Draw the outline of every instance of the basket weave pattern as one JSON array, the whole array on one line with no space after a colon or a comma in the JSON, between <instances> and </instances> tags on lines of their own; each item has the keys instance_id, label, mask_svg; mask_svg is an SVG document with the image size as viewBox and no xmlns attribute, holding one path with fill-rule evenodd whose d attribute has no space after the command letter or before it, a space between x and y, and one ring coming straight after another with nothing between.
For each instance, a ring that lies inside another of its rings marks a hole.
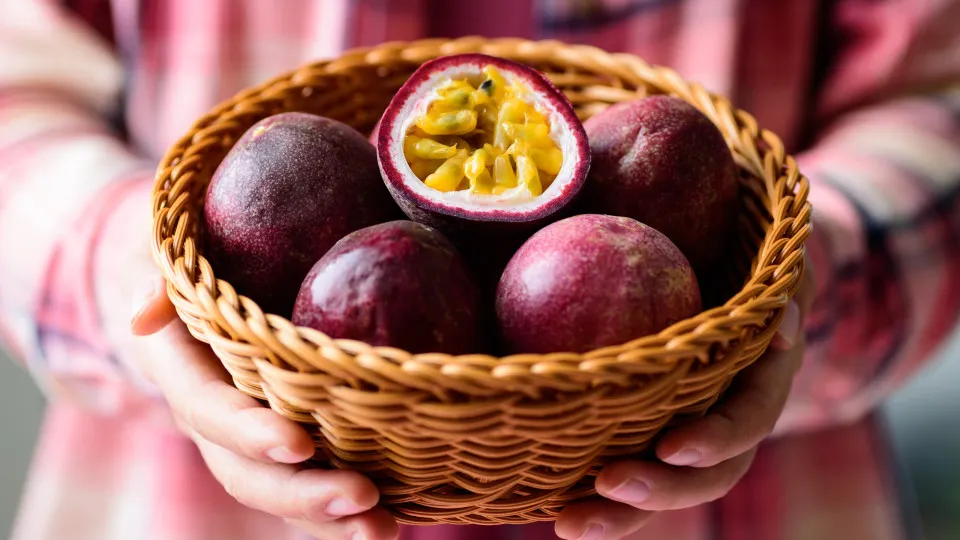
<instances>
[{"instance_id":1,"label":"basket weave pattern","mask_svg":"<svg viewBox=\"0 0 960 540\"><path fill-rule=\"evenodd\" d=\"M316 464L360 470L375 480L382 493L382 501L403 523L524 523L554 518L567 502L592 494L592 475L613 458L642 454L667 424L703 414L722 394L736 374L763 354L803 273L804 242L810 231L809 185L776 135L762 130L748 114L664 68L651 66L636 57L556 42L467 38L389 44L349 52L335 60L311 64L245 91L206 114L169 151L158 168L153 199L153 253L168 282L168 293L194 337L211 345L239 389L310 429L317 443ZM254 123L274 113L294 110L318 113L369 132L397 89L418 65L434 57L476 51L531 64L544 72L570 98L582 120L615 102L635 99L649 93L671 93L695 105L720 128L740 167L745 212L741 218L739 251L731 256L740 291L724 303L652 336L585 354L520 355L502 358L480 355L412 354L353 341L332 339L317 331L293 326L288 319L266 313L222 280L199 251L203 196L212 174L233 143Z\"/></svg>"}]
</instances>

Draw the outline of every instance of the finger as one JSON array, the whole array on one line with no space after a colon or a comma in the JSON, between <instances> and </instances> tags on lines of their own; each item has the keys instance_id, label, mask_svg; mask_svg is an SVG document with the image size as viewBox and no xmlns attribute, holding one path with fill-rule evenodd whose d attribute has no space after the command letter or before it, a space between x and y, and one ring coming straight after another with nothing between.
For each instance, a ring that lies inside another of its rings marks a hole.
<instances>
[{"instance_id":1,"label":"finger","mask_svg":"<svg viewBox=\"0 0 960 540\"><path fill-rule=\"evenodd\" d=\"M739 455L756 446L771 433L786 403L793 379L801 363L804 349L802 343L787 351L769 351L757 362L745 371L738 380L736 389L703 417L688 424L678 426L667 432L657 445L656 454L662 461L675 466L710 467Z\"/></svg>"},{"instance_id":2,"label":"finger","mask_svg":"<svg viewBox=\"0 0 960 540\"><path fill-rule=\"evenodd\" d=\"M802 326L804 314L795 300L790 300L784 310L784 314L773 338L771 341L769 350L776 351L783 351L791 349L802 336Z\"/></svg>"},{"instance_id":3,"label":"finger","mask_svg":"<svg viewBox=\"0 0 960 540\"><path fill-rule=\"evenodd\" d=\"M555 527L556 535L566 540L618 540L640 529L654 514L648 511L640 510L625 504L601 499L593 499L569 505L559 514Z\"/></svg>"},{"instance_id":4,"label":"finger","mask_svg":"<svg viewBox=\"0 0 960 540\"><path fill-rule=\"evenodd\" d=\"M615 463L605 468L596 480L597 492L603 496L643 510L662 511L688 508L716 500L726 495L748 470L756 451L752 450L710 468L673 467L659 463L632 461Z\"/></svg>"},{"instance_id":5,"label":"finger","mask_svg":"<svg viewBox=\"0 0 960 540\"><path fill-rule=\"evenodd\" d=\"M338 470L299 469L295 466L259 462L239 455L200 439L197 445L210 471L228 493L244 506L287 519L308 521L314 523L325 523L349 516L362 514L375 507L379 499L379 493L371 481L358 473Z\"/></svg>"},{"instance_id":6,"label":"finger","mask_svg":"<svg viewBox=\"0 0 960 540\"><path fill-rule=\"evenodd\" d=\"M802 277L801 285L796 293L795 298L803 313L807 313L814 301L817 293L817 282L815 270L812 260L808 251L805 255L804 273Z\"/></svg>"},{"instance_id":7,"label":"finger","mask_svg":"<svg viewBox=\"0 0 960 540\"><path fill-rule=\"evenodd\" d=\"M162 277L156 276L147 279L139 285L134 293L132 310L131 329L134 335L143 336L154 334L165 327L176 318L176 311L166 292L166 282Z\"/></svg>"},{"instance_id":8,"label":"finger","mask_svg":"<svg viewBox=\"0 0 960 540\"><path fill-rule=\"evenodd\" d=\"M182 324L174 324L147 339L151 342L150 355L144 362L143 371L159 388L168 402L175 417L196 436L232 451L254 459L287 463L298 463L310 458L314 452L314 443L308 432L298 424L279 415L251 397L244 394L228 383L228 375L208 347L193 338Z\"/></svg>"},{"instance_id":9,"label":"finger","mask_svg":"<svg viewBox=\"0 0 960 540\"><path fill-rule=\"evenodd\" d=\"M290 524L303 530L320 540L396 540L399 536L399 526L393 517L385 510L381 508L375 508L364 513L321 524L302 520L287 520Z\"/></svg>"},{"instance_id":10,"label":"finger","mask_svg":"<svg viewBox=\"0 0 960 540\"><path fill-rule=\"evenodd\" d=\"M816 295L816 280L814 268L808 254L805 259L804 272L801 280L801 284L796 293L786 307L776 334L770 344L771 348L778 350L786 350L794 346L802 338L804 320L809 312Z\"/></svg>"}]
</instances>

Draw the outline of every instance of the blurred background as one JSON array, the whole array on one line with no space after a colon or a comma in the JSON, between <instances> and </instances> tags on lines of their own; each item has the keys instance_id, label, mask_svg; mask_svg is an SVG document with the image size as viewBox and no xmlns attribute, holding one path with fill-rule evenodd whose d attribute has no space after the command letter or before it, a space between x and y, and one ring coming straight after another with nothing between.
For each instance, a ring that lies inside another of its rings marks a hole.
<instances>
[{"instance_id":1,"label":"blurred background","mask_svg":"<svg viewBox=\"0 0 960 540\"><path fill-rule=\"evenodd\" d=\"M903 468L908 479L915 486L915 501L921 512L922 524L928 540L960 540L960 420L960 330L941 353L941 357L885 406ZM0 472L0 538L8 538L43 411L43 400L26 374L6 358L0 358Z\"/></svg>"}]
</instances>

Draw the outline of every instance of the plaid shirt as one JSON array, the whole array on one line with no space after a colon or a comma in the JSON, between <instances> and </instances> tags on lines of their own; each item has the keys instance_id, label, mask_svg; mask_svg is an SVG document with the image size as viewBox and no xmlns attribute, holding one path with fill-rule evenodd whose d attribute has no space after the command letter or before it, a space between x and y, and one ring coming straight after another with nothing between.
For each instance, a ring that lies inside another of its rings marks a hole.
<instances>
[{"instance_id":1,"label":"plaid shirt","mask_svg":"<svg viewBox=\"0 0 960 540\"><path fill-rule=\"evenodd\" d=\"M53 400L14 536L15 540L241 540L299 538L279 520L240 507L211 479L194 447L174 432L140 389L133 366L137 346L127 333L130 287L147 256L148 194L155 164L166 147L212 105L244 87L309 60L333 56L348 47L431 36L481 35L553 38L639 54L729 97L783 137L811 180L815 227L809 246L820 287L808 324L809 352L778 430L785 435L763 445L752 471L729 496L711 505L659 515L640 537L685 540L855 539L878 540L917 538L908 527L882 432L870 411L929 359L957 322L960 287L960 92L947 86L960 75L960 2L952 0L490 0L475 2L413 0L1 0L0 5L0 337ZM405 529L407 539L554 538L551 524L496 529L440 528Z\"/></svg>"}]
</instances>

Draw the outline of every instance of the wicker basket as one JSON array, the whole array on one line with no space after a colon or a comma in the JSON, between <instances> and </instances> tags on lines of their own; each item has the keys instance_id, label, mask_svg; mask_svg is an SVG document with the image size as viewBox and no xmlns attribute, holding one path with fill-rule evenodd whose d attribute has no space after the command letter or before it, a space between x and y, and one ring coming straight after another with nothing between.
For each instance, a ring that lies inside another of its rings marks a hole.
<instances>
[{"instance_id":1,"label":"wicker basket","mask_svg":"<svg viewBox=\"0 0 960 540\"><path fill-rule=\"evenodd\" d=\"M171 148L158 168L153 199L153 251L168 282L168 294L195 338L210 344L241 390L266 402L277 412L309 427L317 443L316 465L360 470L376 481L384 503L404 523L523 523L553 519L567 502L593 494L592 476L609 460L645 454L655 436L668 424L704 414L725 390L736 373L758 358L768 345L803 272L804 242L811 229L807 182L776 135L760 129L752 117L669 70L651 66L636 57L550 41L463 39L388 44L348 52L336 60L311 64L243 92L207 113ZM203 198L210 177L232 144L256 121L282 111L308 111L340 120L369 132L394 93L418 65L434 57L475 51L513 59L540 68L567 94L583 119L613 103L652 93L671 93L695 105L719 126L740 168L745 209L740 225L740 244L729 265L741 291L721 305L652 336L585 354L524 355L505 357L418 354L332 338L264 312L221 280L198 250Z\"/></svg>"}]
</instances>

